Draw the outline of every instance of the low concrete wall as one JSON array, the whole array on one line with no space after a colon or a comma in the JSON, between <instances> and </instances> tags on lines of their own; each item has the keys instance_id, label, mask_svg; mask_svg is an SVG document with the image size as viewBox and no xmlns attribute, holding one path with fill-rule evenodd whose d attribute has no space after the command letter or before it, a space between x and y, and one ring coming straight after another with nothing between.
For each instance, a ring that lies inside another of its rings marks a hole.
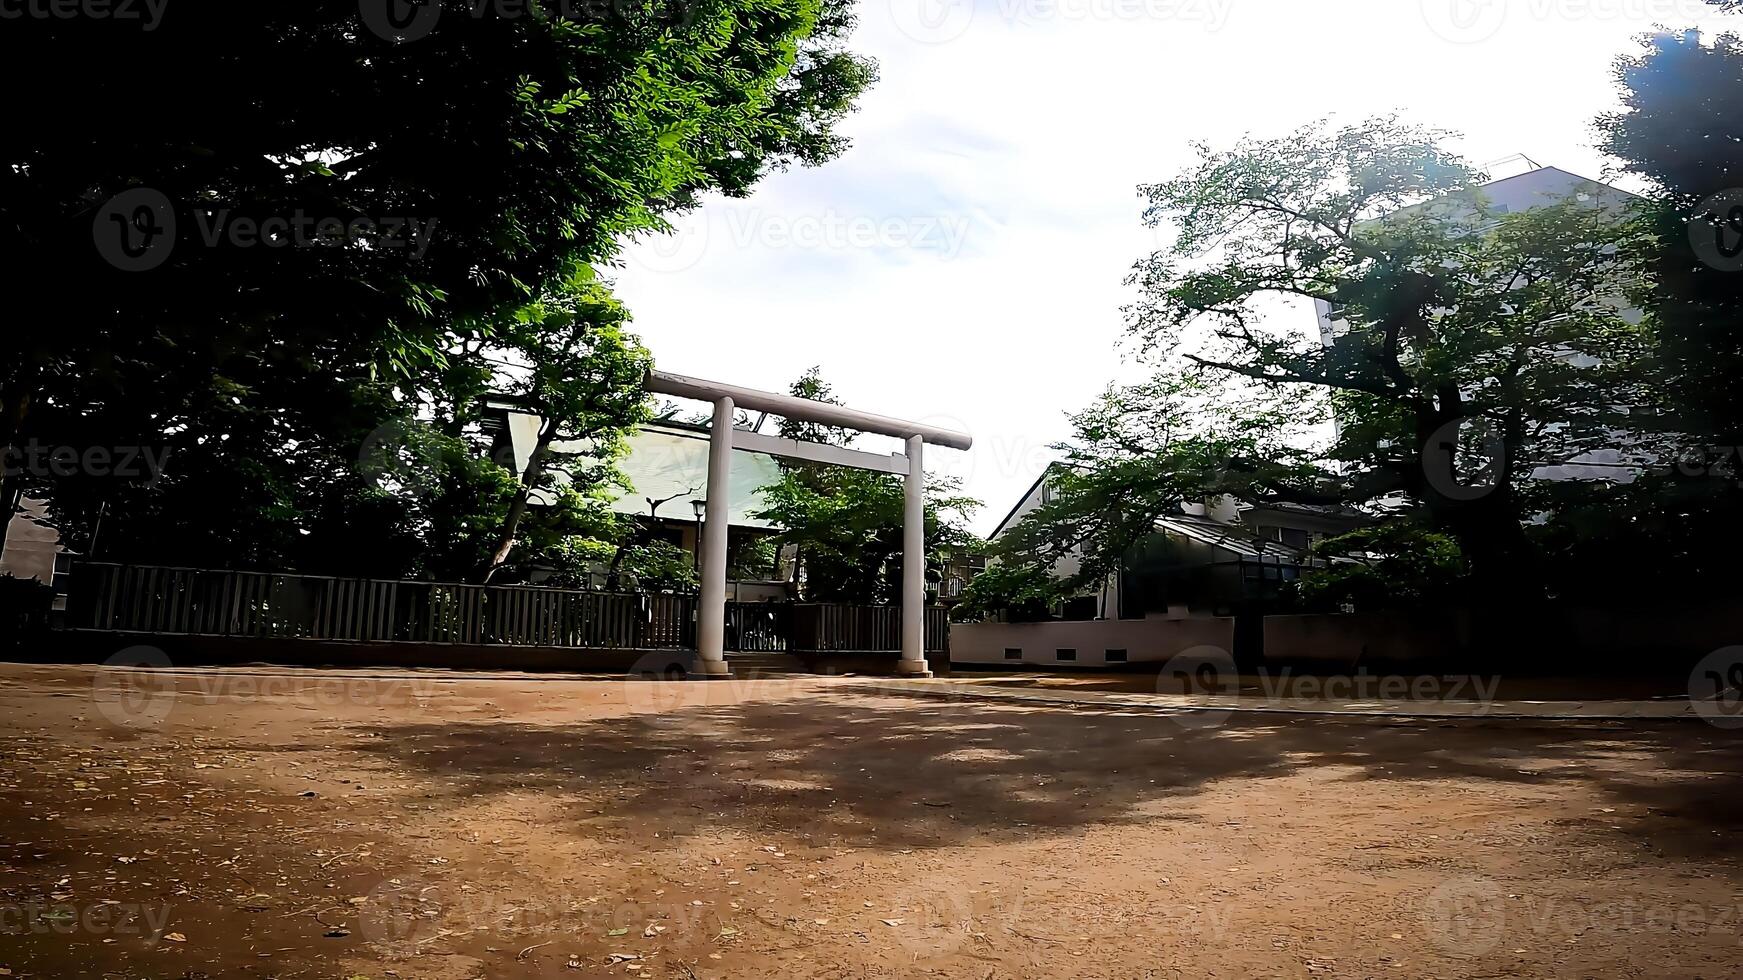
<instances>
[{"instance_id":1,"label":"low concrete wall","mask_svg":"<svg viewBox=\"0 0 1743 980\"><path fill-rule=\"evenodd\" d=\"M1229 618L1106 620L1079 622L951 624L950 631L950 661L957 665L1050 666L1059 668L1121 666L1106 659L1108 650L1125 650L1128 663L1160 663L1185 650L1201 646L1215 647L1228 656L1233 649L1233 620ZM1075 660L1060 660L1060 649L1075 651ZM1018 651L1014 658L1008 651Z\"/></svg>"}]
</instances>

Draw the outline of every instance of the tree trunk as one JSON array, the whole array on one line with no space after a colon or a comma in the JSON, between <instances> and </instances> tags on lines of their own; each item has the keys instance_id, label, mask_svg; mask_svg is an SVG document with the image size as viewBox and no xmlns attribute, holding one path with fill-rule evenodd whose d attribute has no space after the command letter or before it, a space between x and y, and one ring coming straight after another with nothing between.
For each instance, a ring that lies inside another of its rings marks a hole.
<instances>
[{"instance_id":1,"label":"tree trunk","mask_svg":"<svg viewBox=\"0 0 1743 980\"><path fill-rule=\"evenodd\" d=\"M521 481L521 486L503 520L489 559L480 576L480 584L489 584L494 575L506 564L513 547L518 528L530 503L530 496L537 482L544 475L544 462L556 434L555 420L545 419Z\"/></svg>"}]
</instances>

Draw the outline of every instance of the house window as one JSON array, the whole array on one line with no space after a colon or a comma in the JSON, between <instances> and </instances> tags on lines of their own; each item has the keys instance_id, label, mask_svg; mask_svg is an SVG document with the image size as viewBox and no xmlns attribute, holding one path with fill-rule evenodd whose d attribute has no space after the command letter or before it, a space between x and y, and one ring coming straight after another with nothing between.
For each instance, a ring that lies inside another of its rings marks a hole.
<instances>
[{"instance_id":1,"label":"house window","mask_svg":"<svg viewBox=\"0 0 1743 980\"><path fill-rule=\"evenodd\" d=\"M1063 662L1076 661L1077 657L1077 651L1072 648L1060 648L1056 650L1056 660Z\"/></svg>"},{"instance_id":2,"label":"house window","mask_svg":"<svg viewBox=\"0 0 1743 980\"><path fill-rule=\"evenodd\" d=\"M1021 648L1004 648L1004 659L1008 661L1015 660L1023 660L1023 652Z\"/></svg>"},{"instance_id":3,"label":"house window","mask_svg":"<svg viewBox=\"0 0 1743 980\"><path fill-rule=\"evenodd\" d=\"M51 583L54 593L58 595L67 595L73 563L77 556L65 551L60 551L54 554L52 579Z\"/></svg>"},{"instance_id":4,"label":"house window","mask_svg":"<svg viewBox=\"0 0 1743 980\"><path fill-rule=\"evenodd\" d=\"M1107 649L1105 652L1105 662L1110 664L1115 663L1128 663L1128 651L1125 649Z\"/></svg>"}]
</instances>

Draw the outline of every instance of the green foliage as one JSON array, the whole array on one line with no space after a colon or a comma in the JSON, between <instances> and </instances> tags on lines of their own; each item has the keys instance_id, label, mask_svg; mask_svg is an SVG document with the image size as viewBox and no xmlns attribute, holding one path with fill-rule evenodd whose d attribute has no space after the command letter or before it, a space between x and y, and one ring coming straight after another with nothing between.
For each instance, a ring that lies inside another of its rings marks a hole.
<instances>
[{"instance_id":1,"label":"green foliage","mask_svg":"<svg viewBox=\"0 0 1743 980\"><path fill-rule=\"evenodd\" d=\"M783 529L774 540L779 546L795 545L804 599L811 601L863 603L893 602L900 599L902 534L905 505L904 481L892 475L858 469L783 462L782 480L762 490L764 506L755 515ZM972 553L982 545L964 526L967 518L981 503L962 494L959 479L928 477L924 527L928 562L940 564L945 553ZM779 430L784 437L841 445L850 440L851 432L784 419ZM838 405L831 388L815 366L789 388L792 394Z\"/></svg>"},{"instance_id":2,"label":"green foliage","mask_svg":"<svg viewBox=\"0 0 1743 980\"><path fill-rule=\"evenodd\" d=\"M1743 446L1743 275L1709 264L1718 249L1696 250L1696 244L1734 247L1739 236L1736 189L1743 186L1743 164L1734 149L1743 135L1743 40L1733 31L1708 38L1692 33L1658 35L1616 64L1622 109L1599 119L1603 150L1621 161L1621 168L1648 181L1645 208L1657 237L1651 272L1652 289L1641 301L1656 329L1666 418L1672 423L1674 444L1663 455L1676 463L1653 470L1614 507L1571 505L1567 523L1579 536L1548 529L1541 537L1554 562L1585 589L1612 595L1614 587L1592 579L1595 558L1639 569L1638 580L1673 594L1704 593L1735 577L1728 556L1743 547L1743 470L1730 447ZM1735 13L1738 3L1714 4Z\"/></svg>"},{"instance_id":3,"label":"green foliage","mask_svg":"<svg viewBox=\"0 0 1743 980\"><path fill-rule=\"evenodd\" d=\"M664 541L651 541L631 546L626 552L625 562L630 586L647 591L693 591L698 584L692 556L683 549Z\"/></svg>"},{"instance_id":4,"label":"green foliage","mask_svg":"<svg viewBox=\"0 0 1743 980\"><path fill-rule=\"evenodd\" d=\"M1446 534L1432 532L1406 520L1393 520L1316 542L1314 553L1334 560L1327 566L1305 572L1300 584L1301 597L1309 603L1319 605L1350 603L1361 609L1431 606L1444 603L1457 592L1466 573L1465 562L1456 541Z\"/></svg>"},{"instance_id":5,"label":"green foliage","mask_svg":"<svg viewBox=\"0 0 1743 980\"><path fill-rule=\"evenodd\" d=\"M900 600L905 491L901 479L887 474L849 468L789 467L779 482L762 490L764 505L755 515L783 529L774 539L780 546L796 545L804 598L810 602L885 603ZM924 520L928 562L941 564L944 555L977 549L979 541L966 529L965 519L980 503L961 494L959 480L929 476Z\"/></svg>"},{"instance_id":6,"label":"green foliage","mask_svg":"<svg viewBox=\"0 0 1743 980\"><path fill-rule=\"evenodd\" d=\"M952 618L958 621L974 621L991 618L999 618L1008 622L1034 622L1049 619L1051 606L1065 595L1066 590L1059 579L1044 569L1032 564L1014 563L1010 564L994 563L973 578L965 590L962 599L951 611Z\"/></svg>"},{"instance_id":7,"label":"green foliage","mask_svg":"<svg viewBox=\"0 0 1743 980\"><path fill-rule=\"evenodd\" d=\"M500 334L504 348L519 355L528 368L513 372L497 386L541 418L541 425L515 495L499 527L482 578L488 582L504 571L515 572L515 543L529 519L541 526L530 529L531 536L597 535L603 528L622 535L621 523L609 514L610 501L626 489L614 462L624 453L628 436L651 415L641 384L652 358L626 330L627 310L601 285L589 277L578 277L567 289L520 309ZM558 496L560 506L532 508L532 498ZM522 548L523 556L548 553L550 548Z\"/></svg>"},{"instance_id":8,"label":"green foliage","mask_svg":"<svg viewBox=\"0 0 1743 980\"><path fill-rule=\"evenodd\" d=\"M398 44L367 29L354 0L235 6L197 0L170 6L152 32L102 18L49 18L0 35L0 80L34 96L11 105L0 169L0 261L35 294L56 296L53 320L0 333L0 445L141 446L169 452L170 474L154 484L86 476L8 478L3 499L21 491L50 497L54 515L75 543L119 559L344 573L472 575L518 563L489 538L543 539L513 519L515 491L501 470L461 463L475 442L479 395L506 376L483 358L518 353L536 366L523 394L551 399L552 414L581 439L633 421L615 371L565 375L601 319L587 309L609 304L602 290L571 289L634 236L654 233L709 191L742 196L764 175L792 164L818 164L846 146L835 127L876 74L872 63L845 50L854 10L846 0L707 0L683 4L581 4L575 15L510 16L495 6L443 0L430 35ZM110 266L93 244L110 197L135 186L156 189L169 201L179 230L159 267L133 273ZM390 248L352 239L245 247L202 230L233 219L297 218L426 222L422 248ZM388 487L358 473L359 452L381 426L425 425L437 434L413 451L432 468ZM585 498L606 484L610 436L601 435L600 457L575 472Z\"/></svg>"},{"instance_id":9,"label":"green foliage","mask_svg":"<svg viewBox=\"0 0 1743 980\"><path fill-rule=\"evenodd\" d=\"M1161 372L1147 382L1107 390L1093 405L1071 417L1074 439L1060 447L1065 464L1049 472L1053 497L1002 534L992 550L1006 563L1021 562L1064 574L1068 592L1092 587L1119 568L1132 548L1153 534L1157 519L1179 511L1181 504L1226 495L1254 501L1287 500L1306 503L1333 503L1339 499L1330 474L1310 452L1297 446L1325 420L1325 405L1299 395L1247 383L1235 376L1195 370Z\"/></svg>"},{"instance_id":10,"label":"green foliage","mask_svg":"<svg viewBox=\"0 0 1743 980\"><path fill-rule=\"evenodd\" d=\"M1131 280L1142 296L1128 311L1140 353L1162 359L1155 382L1114 392L1078 419L1064 501L1040 516L1041 560L1056 558L1071 534L1088 535L1084 577L1105 574L1170 505L1223 493L1254 502L1337 503L1408 511L1428 529L1456 540L1471 573L1497 588L1529 588L1534 566L1519 493L1534 471L1616 443L1615 431L1640 420L1627 412L1656 404L1649 331L1625 310L1650 237L1619 200L1588 184L1574 196L1515 213L1497 213L1476 186L1481 176L1438 145L1444 134L1383 118L1333 131L1314 126L1281 140L1244 140L1227 152L1202 148L1200 165L1174 180L1146 187L1149 221L1176 229L1171 246L1138 263ZM1438 459L1446 441L1486 433L1494 449L1492 491L1472 494ZM1345 329L1328 344L1307 330L1265 323L1279 299L1339 304ZM1331 439L1308 431L1330 407L1340 423Z\"/></svg>"}]
</instances>

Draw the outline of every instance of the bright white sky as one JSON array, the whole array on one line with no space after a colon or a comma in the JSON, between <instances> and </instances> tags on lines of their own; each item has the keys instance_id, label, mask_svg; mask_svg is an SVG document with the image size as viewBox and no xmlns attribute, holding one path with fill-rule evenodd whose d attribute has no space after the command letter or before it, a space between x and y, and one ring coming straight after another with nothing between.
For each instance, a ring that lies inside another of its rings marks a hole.
<instances>
[{"instance_id":1,"label":"bright white sky","mask_svg":"<svg viewBox=\"0 0 1743 980\"><path fill-rule=\"evenodd\" d=\"M976 437L968 454L929 447L928 469L959 475L986 505L973 523L988 533L1054 455L1047 447L1069 434L1065 416L1134 368L1121 363L1123 276L1157 242L1139 223L1136 184L1166 179L1191 162L1190 141L1225 145L1246 133L1278 136L1327 113L1345 122L1388 111L1465 134L1457 148L1479 165L1518 153L1589 177L1603 176L1590 120L1616 102L1610 62L1656 26L1718 29L1743 20L1713 13L1697 0L863 0L855 49L879 59L882 78L845 127L854 148L824 167L772 175L745 201L714 199L680 223L680 236L632 246L616 284L661 369L776 391L816 363L848 404L864 410L959 427ZM885 439L865 437L863 448L885 451Z\"/></svg>"}]
</instances>

